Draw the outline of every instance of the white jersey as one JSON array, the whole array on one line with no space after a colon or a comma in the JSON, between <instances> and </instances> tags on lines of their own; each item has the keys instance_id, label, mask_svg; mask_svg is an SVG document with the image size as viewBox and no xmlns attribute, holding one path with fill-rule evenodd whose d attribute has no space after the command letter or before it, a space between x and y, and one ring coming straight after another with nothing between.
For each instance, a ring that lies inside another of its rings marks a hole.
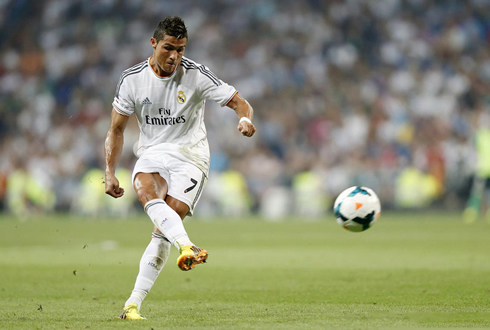
<instances>
[{"instance_id":1,"label":"white jersey","mask_svg":"<svg viewBox=\"0 0 490 330\"><path fill-rule=\"evenodd\" d=\"M161 77L154 72L149 62L151 57L144 61L124 71L117 86L113 106L119 114L127 116L135 113L140 127L140 135L137 153L138 157L148 148L159 148L166 151L176 151L207 173L210 158L209 149L204 122L204 107L206 98L225 106L237 92L234 87L227 84L222 81L206 67L182 56L181 63L170 77Z\"/></svg>"}]
</instances>

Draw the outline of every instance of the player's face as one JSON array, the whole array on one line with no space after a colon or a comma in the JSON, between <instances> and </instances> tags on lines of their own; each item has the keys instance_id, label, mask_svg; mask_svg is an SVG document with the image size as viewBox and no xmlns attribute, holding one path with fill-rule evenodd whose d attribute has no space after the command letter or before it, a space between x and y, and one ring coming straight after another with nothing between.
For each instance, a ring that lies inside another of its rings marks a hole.
<instances>
[{"instance_id":1,"label":"player's face","mask_svg":"<svg viewBox=\"0 0 490 330\"><path fill-rule=\"evenodd\" d=\"M179 64L184 53L187 40L187 38L179 39L175 37L171 36L165 35L163 39L157 42L153 37L150 41L154 50L153 56L156 63L163 74L163 76L167 76L173 73L176 68Z\"/></svg>"}]
</instances>

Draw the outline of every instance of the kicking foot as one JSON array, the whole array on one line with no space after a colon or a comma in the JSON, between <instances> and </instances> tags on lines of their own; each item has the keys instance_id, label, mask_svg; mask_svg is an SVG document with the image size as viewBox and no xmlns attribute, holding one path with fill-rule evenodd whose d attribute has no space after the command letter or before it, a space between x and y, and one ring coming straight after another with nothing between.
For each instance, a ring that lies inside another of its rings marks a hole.
<instances>
[{"instance_id":1,"label":"kicking foot","mask_svg":"<svg viewBox=\"0 0 490 330\"><path fill-rule=\"evenodd\" d=\"M177 265L181 270L186 271L193 269L197 264L206 263L208 256L208 252L205 250L192 245L187 245L180 248L180 255L177 260Z\"/></svg>"}]
</instances>

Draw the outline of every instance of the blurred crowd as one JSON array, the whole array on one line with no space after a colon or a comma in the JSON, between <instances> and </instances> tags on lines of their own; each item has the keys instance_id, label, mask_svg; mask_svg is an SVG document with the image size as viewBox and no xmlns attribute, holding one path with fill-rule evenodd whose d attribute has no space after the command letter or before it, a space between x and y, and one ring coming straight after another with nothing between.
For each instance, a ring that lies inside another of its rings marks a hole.
<instances>
[{"instance_id":1,"label":"blurred crowd","mask_svg":"<svg viewBox=\"0 0 490 330\"><path fill-rule=\"evenodd\" d=\"M126 132L120 177L125 181L127 194L118 205L103 193L104 145L116 85L122 71L150 56L152 52L149 40L158 22L168 15L182 16L188 28L189 38L185 56L209 67L218 77L234 86L253 106L258 134L251 139L242 138L236 129L237 119L233 110L207 102L205 119L211 148L211 177L195 214L202 215L241 215L251 212L274 218L295 214L308 218L326 215L337 193L352 185L365 185L377 191L384 208L419 208L428 206L461 209L466 203L477 158L472 143L473 135L485 122L484 118L490 111L490 0L343 0L273 0L269 1L209 0L198 1L124 0L60 0L14 1L2 0L0 4L0 203L2 209L25 217L32 211L64 210L94 215L102 213L126 215L134 210L135 200L128 181L135 159L133 147L138 137L137 123L133 117Z\"/></svg>"}]
</instances>

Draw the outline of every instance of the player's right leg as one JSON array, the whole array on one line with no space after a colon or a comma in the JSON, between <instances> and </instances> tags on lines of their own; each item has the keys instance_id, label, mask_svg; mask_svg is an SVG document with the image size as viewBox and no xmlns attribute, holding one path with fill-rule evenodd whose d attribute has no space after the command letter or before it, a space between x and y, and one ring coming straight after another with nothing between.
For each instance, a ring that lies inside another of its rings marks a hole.
<instances>
[{"instance_id":1,"label":"player's right leg","mask_svg":"<svg viewBox=\"0 0 490 330\"><path fill-rule=\"evenodd\" d=\"M136 174L134 181L134 188L140 202L143 206L145 211L148 215L154 224L170 243L178 249L182 246L192 244L183 225L181 217L178 212L169 206L165 201L167 194L167 185L166 180L156 173L140 173Z\"/></svg>"},{"instance_id":2,"label":"player's right leg","mask_svg":"<svg viewBox=\"0 0 490 330\"><path fill-rule=\"evenodd\" d=\"M192 244L179 246L179 256L177 260L177 265L181 270L186 271L193 269L197 264L206 263L208 256L208 252ZM177 199L169 195L168 194L165 200L168 205L177 212L182 219L189 213L189 209L188 205Z\"/></svg>"},{"instance_id":3,"label":"player's right leg","mask_svg":"<svg viewBox=\"0 0 490 330\"><path fill-rule=\"evenodd\" d=\"M160 233L173 245L179 250L180 255L177 262L179 268L185 271L193 269L195 265L206 262L207 256L207 252L197 247L191 242L183 225L182 220L189 211L189 207L186 203L167 195L167 185L166 180L156 173L137 173L134 180L134 187L138 197L146 212Z\"/></svg>"}]
</instances>

